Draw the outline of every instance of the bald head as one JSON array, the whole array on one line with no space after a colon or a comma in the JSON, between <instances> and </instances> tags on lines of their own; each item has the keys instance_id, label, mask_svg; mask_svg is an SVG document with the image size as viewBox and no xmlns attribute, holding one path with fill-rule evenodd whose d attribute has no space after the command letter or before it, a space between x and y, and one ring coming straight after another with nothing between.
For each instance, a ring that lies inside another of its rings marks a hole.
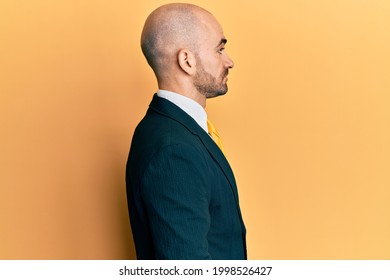
<instances>
[{"instance_id":1,"label":"bald head","mask_svg":"<svg viewBox=\"0 0 390 280\"><path fill-rule=\"evenodd\" d=\"M213 17L209 12L197 6L190 4L169 4L160 7L153 11L146 20L141 37L141 44L142 50L149 64L152 67L158 79L162 71L163 66L165 72L171 63L169 63L180 49L185 48L196 53L198 44L201 39L202 17L206 16Z\"/></svg>"},{"instance_id":2,"label":"bald head","mask_svg":"<svg viewBox=\"0 0 390 280\"><path fill-rule=\"evenodd\" d=\"M228 69L233 67L233 62L225 51L226 40L221 26L211 13L197 6L190 4L168 4L158 8L150 14L145 23L141 38L141 44L142 50L149 64L155 72L159 88L181 94L194 100L205 107L206 99L222 95L227 92Z\"/></svg>"}]
</instances>

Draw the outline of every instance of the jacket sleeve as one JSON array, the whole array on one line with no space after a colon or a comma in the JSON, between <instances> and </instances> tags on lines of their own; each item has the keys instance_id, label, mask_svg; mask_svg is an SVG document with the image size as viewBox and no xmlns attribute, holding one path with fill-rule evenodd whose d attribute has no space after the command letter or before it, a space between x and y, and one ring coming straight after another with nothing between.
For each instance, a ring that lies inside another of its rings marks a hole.
<instances>
[{"instance_id":1,"label":"jacket sleeve","mask_svg":"<svg viewBox=\"0 0 390 280\"><path fill-rule=\"evenodd\" d=\"M202 152L191 146L178 144L165 147L155 155L145 170L142 181L141 194L146 209L153 238L153 244L157 259L211 259L208 249L207 235L210 228L210 215L209 211L210 191L210 185L207 164Z\"/></svg>"}]
</instances>

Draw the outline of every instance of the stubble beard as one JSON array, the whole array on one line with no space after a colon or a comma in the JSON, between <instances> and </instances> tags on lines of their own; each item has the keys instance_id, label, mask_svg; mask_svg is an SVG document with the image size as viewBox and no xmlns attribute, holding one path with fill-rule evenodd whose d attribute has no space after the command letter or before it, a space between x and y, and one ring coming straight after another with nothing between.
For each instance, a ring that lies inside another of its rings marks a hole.
<instances>
[{"instance_id":1,"label":"stubble beard","mask_svg":"<svg viewBox=\"0 0 390 280\"><path fill-rule=\"evenodd\" d=\"M227 82L224 82L225 77L227 77L228 73L228 68L217 79L210 74L211 73L206 72L199 58L197 61L197 71L194 77L194 85L198 92L205 96L207 98L212 98L226 94L228 90Z\"/></svg>"}]
</instances>

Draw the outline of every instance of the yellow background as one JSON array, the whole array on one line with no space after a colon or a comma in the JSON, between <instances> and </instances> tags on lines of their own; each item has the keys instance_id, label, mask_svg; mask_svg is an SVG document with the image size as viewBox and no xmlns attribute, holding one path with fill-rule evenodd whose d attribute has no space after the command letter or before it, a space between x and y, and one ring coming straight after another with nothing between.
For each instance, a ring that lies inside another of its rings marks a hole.
<instances>
[{"instance_id":1,"label":"yellow background","mask_svg":"<svg viewBox=\"0 0 390 280\"><path fill-rule=\"evenodd\" d=\"M250 259L390 259L390 2L385 0L294 0L243 0L239 1L191 1L213 12L223 26L228 40L227 51L236 64L229 77L229 91L226 96L208 101L207 112L220 132L238 183L241 205L248 232L248 251ZM133 130L143 116L156 88L156 82L140 51L139 39L144 20L152 10L167 1L117 0L111 1L87 0L45 1L1 0L0 8L0 259L111 259L134 258L134 250L128 218L125 194L125 165Z\"/></svg>"}]
</instances>

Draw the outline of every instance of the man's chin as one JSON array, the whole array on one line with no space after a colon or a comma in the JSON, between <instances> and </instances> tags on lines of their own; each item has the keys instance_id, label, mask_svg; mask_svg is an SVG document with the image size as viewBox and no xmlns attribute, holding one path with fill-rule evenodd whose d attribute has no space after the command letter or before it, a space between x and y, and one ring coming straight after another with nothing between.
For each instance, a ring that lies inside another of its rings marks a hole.
<instances>
[{"instance_id":1,"label":"man's chin","mask_svg":"<svg viewBox=\"0 0 390 280\"><path fill-rule=\"evenodd\" d=\"M226 94L228 90L228 89L227 85L226 88L220 91L207 94L206 98L211 99L209 98L214 98L220 96L222 96Z\"/></svg>"}]
</instances>

